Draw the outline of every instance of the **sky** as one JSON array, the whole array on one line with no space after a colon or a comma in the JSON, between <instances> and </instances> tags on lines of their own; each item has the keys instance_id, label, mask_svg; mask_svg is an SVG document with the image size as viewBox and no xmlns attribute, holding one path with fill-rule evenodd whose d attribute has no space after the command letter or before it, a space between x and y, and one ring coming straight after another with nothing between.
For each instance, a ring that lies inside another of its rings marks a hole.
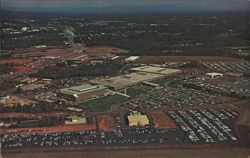
<instances>
[{"instance_id":1,"label":"sky","mask_svg":"<svg viewBox=\"0 0 250 158\"><path fill-rule=\"evenodd\" d=\"M5 10L27 11L50 12L177 12L186 11L190 12L195 11L234 11L249 10L248 5L250 0L1 0L1 8Z\"/></svg>"}]
</instances>

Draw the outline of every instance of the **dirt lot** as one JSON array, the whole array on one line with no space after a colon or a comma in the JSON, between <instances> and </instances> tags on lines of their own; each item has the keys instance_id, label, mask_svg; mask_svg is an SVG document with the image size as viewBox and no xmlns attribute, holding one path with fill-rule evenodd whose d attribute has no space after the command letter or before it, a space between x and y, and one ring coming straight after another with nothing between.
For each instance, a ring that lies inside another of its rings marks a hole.
<instances>
[{"instance_id":1,"label":"dirt lot","mask_svg":"<svg viewBox=\"0 0 250 158\"><path fill-rule=\"evenodd\" d=\"M76 125L64 125L49 127L45 127L27 128L22 128L4 129L2 130L4 134L5 133L40 133L47 132L45 133L62 132L67 132L82 131L95 130L96 128L95 124L78 124Z\"/></svg>"},{"instance_id":2,"label":"dirt lot","mask_svg":"<svg viewBox=\"0 0 250 158\"><path fill-rule=\"evenodd\" d=\"M72 48L60 49L54 49L54 48L52 49L34 50L27 52L21 52L14 55L14 57L43 57L47 56L60 57L68 57L76 55ZM127 51L119 48L118 48L110 46L91 46L93 47L88 47L84 48L84 52L88 54L94 54L98 53L105 54L121 54L119 53Z\"/></svg>"},{"instance_id":3,"label":"dirt lot","mask_svg":"<svg viewBox=\"0 0 250 158\"><path fill-rule=\"evenodd\" d=\"M4 119L11 118L22 118L33 119L38 118L53 117L57 117L64 116L64 117L72 115L74 115L70 112L56 112L40 113L34 113L36 114L30 113L24 113L13 112L9 113L0 113L0 118L6 118Z\"/></svg>"},{"instance_id":4,"label":"dirt lot","mask_svg":"<svg viewBox=\"0 0 250 158\"><path fill-rule=\"evenodd\" d=\"M46 56L61 57L68 57L74 54L73 49L69 49L71 48L67 49L50 49L38 50L26 52L21 52L17 54L13 55L15 56L22 57L41 57Z\"/></svg>"},{"instance_id":5,"label":"dirt lot","mask_svg":"<svg viewBox=\"0 0 250 158\"><path fill-rule=\"evenodd\" d=\"M115 54L119 54L123 52L126 52L126 50L111 46L91 46L93 47L89 47L85 48L85 51L88 53L106 53Z\"/></svg>"},{"instance_id":6,"label":"dirt lot","mask_svg":"<svg viewBox=\"0 0 250 158\"><path fill-rule=\"evenodd\" d=\"M32 157L39 158L66 158L70 157L75 158L249 158L250 156L250 149L244 148L229 148L224 149L186 149L164 150L102 150L92 151L78 152L80 151L75 152L71 151L49 152L33 152L13 153L3 154L3 158L28 158L26 157L34 158Z\"/></svg>"},{"instance_id":7,"label":"dirt lot","mask_svg":"<svg viewBox=\"0 0 250 158\"><path fill-rule=\"evenodd\" d=\"M16 73L24 73L32 70L33 61L28 59L11 59L7 60L0 60L0 65L7 65L13 67Z\"/></svg>"},{"instance_id":8,"label":"dirt lot","mask_svg":"<svg viewBox=\"0 0 250 158\"><path fill-rule=\"evenodd\" d=\"M143 56L136 60L137 63L156 63L173 62L187 62L194 61L194 60L202 62L207 61L237 61L240 59L230 57L226 57L212 56Z\"/></svg>"},{"instance_id":9,"label":"dirt lot","mask_svg":"<svg viewBox=\"0 0 250 158\"><path fill-rule=\"evenodd\" d=\"M32 67L22 66L14 66L15 72L18 73L23 73L28 72L32 70Z\"/></svg>"},{"instance_id":10,"label":"dirt lot","mask_svg":"<svg viewBox=\"0 0 250 158\"><path fill-rule=\"evenodd\" d=\"M176 128L176 125L168 118L164 112L150 112L149 114L152 118L153 123L156 128Z\"/></svg>"},{"instance_id":11,"label":"dirt lot","mask_svg":"<svg viewBox=\"0 0 250 158\"><path fill-rule=\"evenodd\" d=\"M99 115L98 117L97 115L98 125L99 129L106 131L114 131L116 128L115 121L113 117L109 115Z\"/></svg>"},{"instance_id":12,"label":"dirt lot","mask_svg":"<svg viewBox=\"0 0 250 158\"><path fill-rule=\"evenodd\" d=\"M16 66L15 65L17 66L18 65L23 65L32 63L34 61L27 59L12 59L6 60L8 59L4 60L0 60L0 65L7 65L5 64L10 65Z\"/></svg>"}]
</instances>

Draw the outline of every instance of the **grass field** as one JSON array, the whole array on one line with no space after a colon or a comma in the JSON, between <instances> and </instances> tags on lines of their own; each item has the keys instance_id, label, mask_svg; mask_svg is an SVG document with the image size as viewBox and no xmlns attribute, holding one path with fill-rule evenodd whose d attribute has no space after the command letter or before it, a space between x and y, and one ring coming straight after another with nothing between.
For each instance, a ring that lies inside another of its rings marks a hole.
<instances>
[{"instance_id":1,"label":"grass field","mask_svg":"<svg viewBox=\"0 0 250 158\"><path fill-rule=\"evenodd\" d=\"M82 108L87 109L87 111L94 112L98 112L109 111L112 105L117 104L121 102L122 102L127 99L126 97L119 95L115 94L117 95L111 95L100 98L94 99L78 104L79 107Z\"/></svg>"},{"instance_id":2,"label":"grass field","mask_svg":"<svg viewBox=\"0 0 250 158\"><path fill-rule=\"evenodd\" d=\"M127 90L127 95L132 96L136 96L144 93L144 94L151 90L152 90L152 88L144 85L134 85L136 86L129 87Z\"/></svg>"},{"instance_id":3,"label":"grass field","mask_svg":"<svg viewBox=\"0 0 250 158\"><path fill-rule=\"evenodd\" d=\"M168 84L172 82L173 80L174 82L175 77L173 76L169 77L165 77L167 78L156 80L150 82L155 83L160 85L161 86L165 86L163 85Z\"/></svg>"}]
</instances>

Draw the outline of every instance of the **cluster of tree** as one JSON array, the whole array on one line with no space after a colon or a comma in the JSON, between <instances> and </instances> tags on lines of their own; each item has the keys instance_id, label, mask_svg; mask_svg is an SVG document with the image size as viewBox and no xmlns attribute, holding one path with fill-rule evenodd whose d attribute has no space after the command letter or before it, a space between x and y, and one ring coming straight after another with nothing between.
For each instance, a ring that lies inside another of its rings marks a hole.
<instances>
[{"instance_id":1,"label":"cluster of tree","mask_svg":"<svg viewBox=\"0 0 250 158\"><path fill-rule=\"evenodd\" d=\"M17 48L25 48L40 44L55 45L62 45L66 39L62 33L65 28L60 26L72 26L76 35L75 42L83 42L89 45L106 44L112 45L129 50L131 54L144 55L150 54L173 55L204 55L232 55L225 48L235 46L240 46L249 45L249 37L247 25L245 20L248 18L245 13L239 14L222 14L218 13L212 14L201 14L197 15L191 14L171 15L173 14L141 15L83 15L79 16L61 15L49 15L44 14L42 15L36 14L32 15L26 14L13 14L7 13L3 18L4 24L3 28L12 28L18 30L24 26L39 28L44 28L37 32L25 32L18 34L10 34L2 32L2 49L10 50ZM36 20L31 23L25 21L30 18ZM175 50L182 50L181 53L175 52ZM22 24L19 19L25 19ZM48 28L48 23L51 26Z\"/></svg>"},{"instance_id":2,"label":"cluster of tree","mask_svg":"<svg viewBox=\"0 0 250 158\"><path fill-rule=\"evenodd\" d=\"M19 119L17 120L17 124L12 126L12 128L18 128L33 127L37 127L52 126L60 124L62 122L61 120L57 118L49 117L50 118L45 118L33 120L21 120Z\"/></svg>"},{"instance_id":3,"label":"cluster of tree","mask_svg":"<svg viewBox=\"0 0 250 158\"><path fill-rule=\"evenodd\" d=\"M15 71L15 70L12 66L6 65L0 65L0 70L1 74L7 74L11 72Z\"/></svg>"},{"instance_id":4,"label":"cluster of tree","mask_svg":"<svg viewBox=\"0 0 250 158\"><path fill-rule=\"evenodd\" d=\"M10 82L1 82L0 80L0 92L4 92L8 89L16 87L15 86L15 84Z\"/></svg>"},{"instance_id":5,"label":"cluster of tree","mask_svg":"<svg viewBox=\"0 0 250 158\"><path fill-rule=\"evenodd\" d=\"M29 48L38 45L52 45L56 46L59 45L63 45L63 41L67 40L66 39L63 35L59 36L58 33L59 32L55 32L43 30L42 31L34 33L21 33L17 35L2 34L2 41L5 41L2 45L1 49L6 50L11 50L19 48Z\"/></svg>"},{"instance_id":6,"label":"cluster of tree","mask_svg":"<svg viewBox=\"0 0 250 158\"><path fill-rule=\"evenodd\" d=\"M94 77L101 76L110 76L119 73L123 66L123 64L115 62L110 62L106 63L93 65L82 65L75 67L66 66L62 66L50 67L33 74L30 75L32 76L43 78L58 79L68 78L79 77L96 76Z\"/></svg>"},{"instance_id":7,"label":"cluster of tree","mask_svg":"<svg viewBox=\"0 0 250 158\"><path fill-rule=\"evenodd\" d=\"M10 112L30 112L34 113L43 112L48 112L54 109L54 106L51 104L46 103L42 103L34 105L23 105L17 104L11 107L9 106L4 106L1 102L0 104L0 111L1 113Z\"/></svg>"}]
</instances>

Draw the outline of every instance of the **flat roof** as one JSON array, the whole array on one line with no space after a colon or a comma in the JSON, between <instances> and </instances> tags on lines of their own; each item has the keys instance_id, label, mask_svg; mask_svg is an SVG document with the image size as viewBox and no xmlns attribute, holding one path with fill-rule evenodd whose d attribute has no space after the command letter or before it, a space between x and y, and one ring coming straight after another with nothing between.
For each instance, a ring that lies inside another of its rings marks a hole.
<instances>
[{"instance_id":1,"label":"flat roof","mask_svg":"<svg viewBox=\"0 0 250 158\"><path fill-rule=\"evenodd\" d=\"M63 93L72 95L76 94L80 94L89 92L98 90L103 89L105 89L105 87L101 85L96 85L84 84L82 85L71 87L60 89L60 92Z\"/></svg>"},{"instance_id":2,"label":"flat roof","mask_svg":"<svg viewBox=\"0 0 250 158\"><path fill-rule=\"evenodd\" d=\"M137 84L141 83L145 81L148 81L156 79L163 78L164 76L165 75L151 73L139 72L137 73L132 73L115 77L112 77L110 78L97 81L93 81L95 82L93 83L100 84L110 87L126 87Z\"/></svg>"},{"instance_id":3,"label":"flat roof","mask_svg":"<svg viewBox=\"0 0 250 158\"><path fill-rule=\"evenodd\" d=\"M148 120L148 119L147 115L134 114L132 115L128 115L128 119L131 120L137 120L135 121L140 120L145 120L143 119L147 120Z\"/></svg>"},{"instance_id":4,"label":"flat roof","mask_svg":"<svg viewBox=\"0 0 250 158\"><path fill-rule=\"evenodd\" d=\"M131 126L141 125L145 125L149 124L149 120L147 116L148 115L133 114L134 115L129 115L128 118L130 127Z\"/></svg>"},{"instance_id":5,"label":"flat roof","mask_svg":"<svg viewBox=\"0 0 250 158\"><path fill-rule=\"evenodd\" d=\"M215 76L220 75L224 75L222 73L212 72L210 73L206 73L206 75Z\"/></svg>"},{"instance_id":6,"label":"flat roof","mask_svg":"<svg viewBox=\"0 0 250 158\"><path fill-rule=\"evenodd\" d=\"M131 68L131 70L135 71L144 72L153 73L165 75L169 75L179 73L183 72L182 71L178 69L173 69L160 67L154 66L143 66L139 67Z\"/></svg>"},{"instance_id":7,"label":"flat roof","mask_svg":"<svg viewBox=\"0 0 250 158\"><path fill-rule=\"evenodd\" d=\"M126 57L125 61L134 61L139 58L141 57L139 56L131 56L127 58Z\"/></svg>"}]
</instances>

